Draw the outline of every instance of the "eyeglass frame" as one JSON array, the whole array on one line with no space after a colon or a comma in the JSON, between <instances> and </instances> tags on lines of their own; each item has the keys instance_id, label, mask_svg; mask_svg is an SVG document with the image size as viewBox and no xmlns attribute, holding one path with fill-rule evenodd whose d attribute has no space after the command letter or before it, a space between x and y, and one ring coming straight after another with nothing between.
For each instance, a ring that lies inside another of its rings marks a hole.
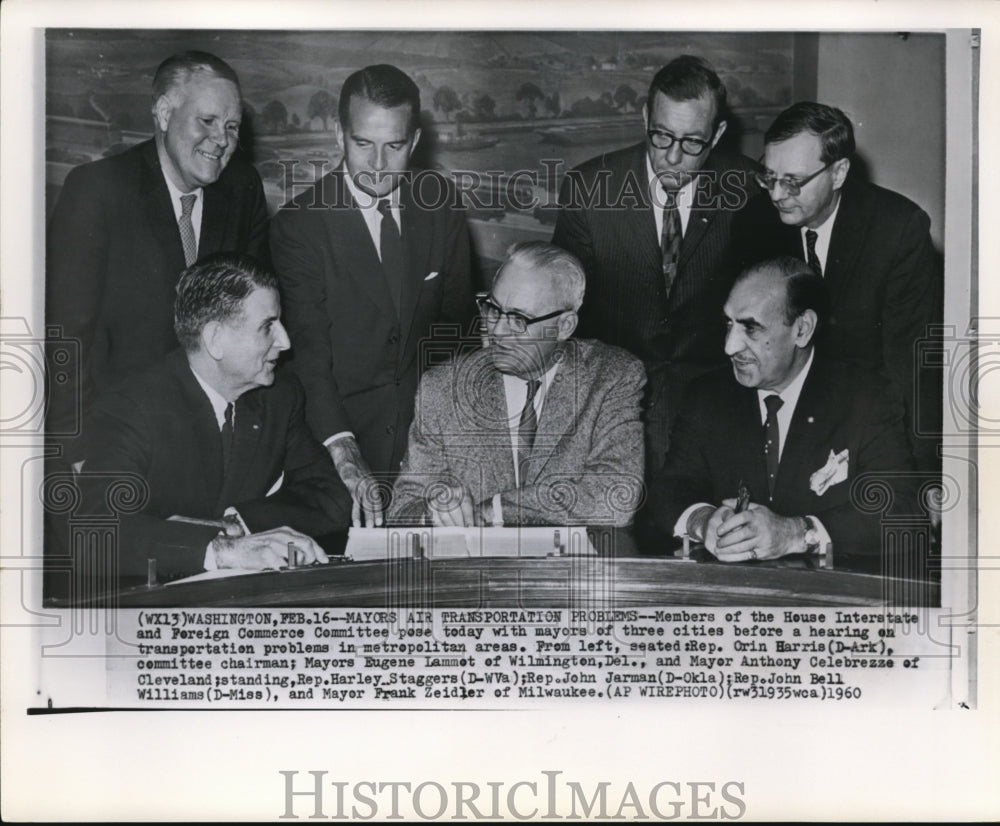
<instances>
[{"instance_id":1,"label":"eyeglass frame","mask_svg":"<svg viewBox=\"0 0 1000 826\"><path fill-rule=\"evenodd\" d=\"M683 137L678 137L667 131L658 129L647 129L647 137L654 148L665 151L669 151L675 144L680 144L682 153L691 157L697 157L705 153L712 145L711 140L707 141L697 138L687 136ZM700 150L696 152L691 152L684 149L684 141L691 141L701 146ZM665 146L659 146L654 140L654 135L661 136L665 136L669 139L669 143Z\"/></svg>"},{"instance_id":2,"label":"eyeglass frame","mask_svg":"<svg viewBox=\"0 0 1000 826\"><path fill-rule=\"evenodd\" d=\"M564 309L557 310L547 314L530 318L518 311L512 311L504 310L490 295L475 299L483 319L487 324L496 325L502 318L507 321L508 327L516 333L521 334L526 333L529 326L543 321L550 320L572 310ZM496 311L497 317L491 321L487 315L488 308ZM513 323L512 319L517 319L517 324Z\"/></svg>"},{"instance_id":3,"label":"eyeglass frame","mask_svg":"<svg viewBox=\"0 0 1000 826\"><path fill-rule=\"evenodd\" d=\"M795 197L801 193L802 188L818 177L822 173L843 159L837 159L830 162L815 172L800 181L791 180L786 176L782 178L772 175L767 179L762 179L762 173L756 172L753 173L756 183L768 193L779 183L788 196Z\"/></svg>"}]
</instances>

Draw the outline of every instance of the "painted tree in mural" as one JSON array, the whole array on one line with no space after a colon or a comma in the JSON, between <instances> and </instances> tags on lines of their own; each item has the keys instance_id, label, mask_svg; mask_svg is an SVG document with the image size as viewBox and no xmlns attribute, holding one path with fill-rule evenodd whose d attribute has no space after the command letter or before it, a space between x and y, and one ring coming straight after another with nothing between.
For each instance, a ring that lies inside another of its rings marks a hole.
<instances>
[{"instance_id":1,"label":"painted tree in mural","mask_svg":"<svg viewBox=\"0 0 1000 826\"><path fill-rule=\"evenodd\" d=\"M451 113L462 108L462 105L458 95L450 86L441 86L436 90L433 100L433 105L435 109L443 113L447 121Z\"/></svg>"},{"instance_id":2,"label":"painted tree in mural","mask_svg":"<svg viewBox=\"0 0 1000 826\"><path fill-rule=\"evenodd\" d=\"M633 88L626 84L621 84L614 93L614 101L619 110L626 113L633 112L636 110L637 94Z\"/></svg>"},{"instance_id":3,"label":"painted tree in mural","mask_svg":"<svg viewBox=\"0 0 1000 826\"><path fill-rule=\"evenodd\" d=\"M268 130L273 134L279 134L284 132L288 119L288 115L287 110L283 103L277 100L273 100L266 104L261 114L261 119Z\"/></svg>"},{"instance_id":4,"label":"painted tree in mural","mask_svg":"<svg viewBox=\"0 0 1000 826\"><path fill-rule=\"evenodd\" d=\"M545 95L539 87L533 83L529 82L525 82L520 87L515 96L517 101L525 103L528 108L528 117L534 119L537 115L537 101L546 101Z\"/></svg>"},{"instance_id":5,"label":"painted tree in mural","mask_svg":"<svg viewBox=\"0 0 1000 826\"><path fill-rule=\"evenodd\" d=\"M310 98L307 109L307 119L310 121L317 117L322 119L324 132L328 130L328 119L334 115L337 104L336 100L325 90L319 90Z\"/></svg>"}]
</instances>

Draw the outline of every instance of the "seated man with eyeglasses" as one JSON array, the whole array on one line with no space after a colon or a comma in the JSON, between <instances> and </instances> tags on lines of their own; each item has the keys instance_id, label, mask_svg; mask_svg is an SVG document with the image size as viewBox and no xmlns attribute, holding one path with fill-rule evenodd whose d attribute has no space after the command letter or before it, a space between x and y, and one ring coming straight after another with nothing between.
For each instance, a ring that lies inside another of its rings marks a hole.
<instances>
[{"instance_id":1,"label":"seated man with eyeglasses","mask_svg":"<svg viewBox=\"0 0 1000 826\"><path fill-rule=\"evenodd\" d=\"M395 485L388 519L393 524L429 523L436 526L517 525L629 525L641 498L643 486L643 444L639 409L645 377L641 362L623 350L599 342L572 339L585 289L585 275L577 258L545 242L528 242L513 246L493 281L490 294L479 301L489 343L449 364L428 369L420 382L406 456Z\"/></svg>"},{"instance_id":2,"label":"seated man with eyeglasses","mask_svg":"<svg viewBox=\"0 0 1000 826\"><path fill-rule=\"evenodd\" d=\"M921 365L918 348L931 345L931 325L941 325L943 283L939 260L930 236L928 216L917 204L897 193L872 184L851 169L856 144L851 120L841 110L816 102L799 102L780 113L766 133L762 170L754 177L770 198L756 203L741 216L736 227L750 261L766 260L778 255L792 255L807 262L826 281L832 300L830 323L820 344L840 360L880 373L894 397L905 404L911 448L921 470L937 469L936 442L935 432L940 422L940 378L934 369Z\"/></svg>"},{"instance_id":3,"label":"seated man with eyeglasses","mask_svg":"<svg viewBox=\"0 0 1000 826\"><path fill-rule=\"evenodd\" d=\"M732 244L733 219L752 197L763 197L753 182L754 163L750 158L725 152L719 144L727 128L727 89L710 65L698 56L681 55L660 69L652 79L643 108L645 140L633 146L593 158L567 174L559 197L560 209L552 241L580 258L587 276L587 295L581 310L579 335L623 347L644 361L649 380L644 401L647 475L653 475L665 460L669 430L685 387L695 378L722 365L724 329L720 310L743 260Z\"/></svg>"}]
</instances>

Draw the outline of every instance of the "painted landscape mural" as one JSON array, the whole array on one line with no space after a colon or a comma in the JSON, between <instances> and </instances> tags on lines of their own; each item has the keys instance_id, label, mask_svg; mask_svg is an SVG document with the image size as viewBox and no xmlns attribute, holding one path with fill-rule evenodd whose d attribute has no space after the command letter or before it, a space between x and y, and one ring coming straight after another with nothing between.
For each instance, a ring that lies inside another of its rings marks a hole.
<instances>
[{"instance_id":1,"label":"painted landscape mural","mask_svg":"<svg viewBox=\"0 0 1000 826\"><path fill-rule=\"evenodd\" d=\"M474 241L484 272L502 258L505 247L517 240L550 238L560 177L575 165L603 151L619 148L643 139L641 108L651 76L670 58L686 52L710 59L727 85L734 116L725 140L755 158L762 149L762 131L791 99L794 33L739 34L650 32L208 31L49 29L46 34L46 139L47 207L50 211L67 172L75 165L112 154L152 135L150 84L158 63L173 52L194 48L213 52L231 64L240 76L247 108L239 148L258 167L271 211L341 161L333 131L340 85L352 71L372 63L391 62L410 74L421 89L424 128L416 165L439 169L463 181Z\"/></svg>"}]
</instances>

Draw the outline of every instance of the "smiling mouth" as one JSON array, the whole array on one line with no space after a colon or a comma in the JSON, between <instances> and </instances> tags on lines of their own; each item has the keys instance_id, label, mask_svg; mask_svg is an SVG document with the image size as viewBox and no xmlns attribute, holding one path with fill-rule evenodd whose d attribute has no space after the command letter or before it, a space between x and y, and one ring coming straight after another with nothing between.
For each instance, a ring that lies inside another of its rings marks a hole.
<instances>
[{"instance_id":1,"label":"smiling mouth","mask_svg":"<svg viewBox=\"0 0 1000 826\"><path fill-rule=\"evenodd\" d=\"M196 152L203 157L212 161L218 161L222 159L222 154L211 154L199 149L196 149Z\"/></svg>"}]
</instances>

